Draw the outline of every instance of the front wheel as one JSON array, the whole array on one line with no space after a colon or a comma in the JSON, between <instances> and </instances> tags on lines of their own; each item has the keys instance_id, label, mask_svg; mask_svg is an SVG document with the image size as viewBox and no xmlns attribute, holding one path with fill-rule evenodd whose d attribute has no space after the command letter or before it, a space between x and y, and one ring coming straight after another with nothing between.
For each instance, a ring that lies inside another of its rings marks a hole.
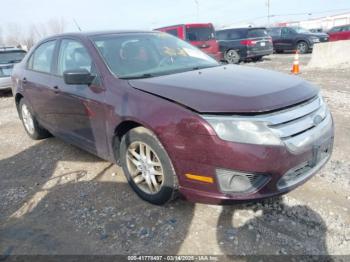
<instances>
[{"instance_id":1,"label":"front wheel","mask_svg":"<svg viewBox=\"0 0 350 262\"><path fill-rule=\"evenodd\" d=\"M143 127L139 127L131 130L123 136L121 143L120 150L121 162L124 172L129 183L135 192L143 199L153 204L161 205L166 203L175 198L175 195L178 184L176 175L170 159L167 153L155 135L149 130Z\"/></svg>"},{"instance_id":2,"label":"front wheel","mask_svg":"<svg viewBox=\"0 0 350 262\"><path fill-rule=\"evenodd\" d=\"M306 54L308 52L309 48L308 44L304 41L301 41L297 43L297 47L296 48L300 54Z\"/></svg>"},{"instance_id":3,"label":"front wheel","mask_svg":"<svg viewBox=\"0 0 350 262\"><path fill-rule=\"evenodd\" d=\"M50 136L50 133L45 129L40 126L36 119L33 115L28 104L27 103L23 97L20 101L19 105L19 109L20 117L24 126L25 130L30 137L35 140L38 140L46 138Z\"/></svg>"},{"instance_id":4,"label":"front wheel","mask_svg":"<svg viewBox=\"0 0 350 262\"><path fill-rule=\"evenodd\" d=\"M231 64L238 64L240 61L240 55L236 52L238 51L233 50L229 50L225 53L224 57L227 62Z\"/></svg>"}]
</instances>

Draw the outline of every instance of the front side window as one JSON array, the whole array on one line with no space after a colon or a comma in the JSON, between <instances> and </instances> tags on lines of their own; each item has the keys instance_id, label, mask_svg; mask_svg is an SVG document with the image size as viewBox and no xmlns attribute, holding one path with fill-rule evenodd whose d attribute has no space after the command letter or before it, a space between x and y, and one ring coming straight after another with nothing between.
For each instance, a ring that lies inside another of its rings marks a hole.
<instances>
[{"instance_id":1,"label":"front side window","mask_svg":"<svg viewBox=\"0 0 350 262\"><path fill-rule=\"evenodd\" d=\"M131 34L117 35L119 34L92 37L92 40L102 56L105 62L113 73L121 78L134 78L149 77L170 74L174 73L194 70L208 67L219 66L219 63L201 51L190 44L166 33L158 33Z\"/></svg>"},{"instance_id":2,"label":"front side window","mask_svg":"<svg viewBox=\"0 0 350 262\"><path fill-rule=\"evenodd\" d=\"M52 41L49 41L42 44L36 49L29 60L28 68L32 70L40 72L49 73L51 72L51 68L54 51L56 43L56 40Z\"/></svg>"},{"instance_id":3,"label":"front side window","mask_svg":"<svg viewBox=\"0 0 350 262\"><path fill-rule=\"evenodd\" d=\"M79 42L75 40L67 39L63 39L61 42L59 55L58 62L58 70L57 74L60 76L63 76L63 73L68 70L76 70L85 69L91 73L92 67L92 60L86 48Z\"/></svg>"}]
</instances>

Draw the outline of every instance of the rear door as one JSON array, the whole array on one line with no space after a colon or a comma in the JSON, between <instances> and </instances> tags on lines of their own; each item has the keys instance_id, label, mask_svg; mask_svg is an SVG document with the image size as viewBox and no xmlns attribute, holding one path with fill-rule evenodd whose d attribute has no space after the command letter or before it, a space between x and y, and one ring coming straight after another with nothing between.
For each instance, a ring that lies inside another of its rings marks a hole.
<instances>
[{"instance_id":1,"label":"rear door","mask_svg":"<svg viewBox=\"0 0 350 262\"><path fill-rule=\"evenodd\" d=\"M282 28L272 28L268 29L268 34L272 37L273 45L274 49L277 50L283 50L284 45L283 45L282 41L282 37L281 34Z\"/></svg>"},{"instance_id":2,"label":"rear door","mask_svg":"<svg viewBox=\"0 0 350 262\"><path fill-rule=\"evenodd\" d=\"M53 130L55 121L52 116L53 110L53 105L55 101L55 96L52 81L52 73L54 53L57 47L57 40L48 40L40 45L34 50L29 59L21 80L24 91L24 96L28 101L36 117L43 126L50 130Z\"/></svg>"},{"instance_id":3,"label":"rear door","mask_svg":"<svg viewBox=\"0 0 350 262\"><path fill-rule=\"evenodd\" d=\"M219 52L219 48L218 43L215 37L215 33L214 28L210 25L189 25L187 26L186 27L186 40L192 44L208 54L216 54Z\"/></svg>"},{"instance_id":4,"label":"rear door","mask_svg":"<svg viewBox=\"0 0 350 262\"><path fill-rule=\"evenodd\" d=\"M282 50L293 50L294 48L294 47L296 36L297 33L292 29L287 27L283 27L281 31L281 35L280 46Z\"/></svg>"},{"instance_id":5,"label":"rear door","mask_svg":"<svg viewBox=\"0 0 350 262\"><path fill-rule=\"evenodd\" d=\"M228 29L226 30L222 30L217 32L216 35L219 43L220 49L221 52L225 53L229 50L234 50L238 52L238 53L241 57L245 57L246 55L246 47L240 43L242 40L246 39L247 31L246 29Z\"/></svg>"},{"instance_id":6,"label":"rear door","mask_svg":"<svg viewBox=\"0 0 350 262\"><path fill-rule=\"evenodd\" d=\"M105 109L104 105L105 97L105 92L100 75L94 63L90 52L80 40L67 38L60 41L59 50L56 62L55 74L53 77L53 83L56 90L56 106L55 111L56 127L60 136L80 146L93 153L103 157L107 157L107 149L105 123ZM86 69L92 74L96 76L94 83L90 85L67 85L63 78L64 71L75 70Z\"/></svg>"}]
</instances>

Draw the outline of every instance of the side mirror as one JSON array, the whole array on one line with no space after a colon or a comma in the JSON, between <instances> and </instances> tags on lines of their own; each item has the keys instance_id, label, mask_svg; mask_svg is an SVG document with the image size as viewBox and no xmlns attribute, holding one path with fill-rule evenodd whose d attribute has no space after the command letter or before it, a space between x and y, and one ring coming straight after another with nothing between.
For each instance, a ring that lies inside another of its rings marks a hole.
<instances>
[{"instance_id":1,"label":"side mirror","mask_svg":"<svg viewBox=\"0 0 350 262\"><path fill-rule=\"evenodd\" d=\"M76 70L68 70L63 73L64 82L68 85L91 85L96 76L92 75L91 74L88 70L84 69L78 69Z\"/></svg>"}]
</instances>

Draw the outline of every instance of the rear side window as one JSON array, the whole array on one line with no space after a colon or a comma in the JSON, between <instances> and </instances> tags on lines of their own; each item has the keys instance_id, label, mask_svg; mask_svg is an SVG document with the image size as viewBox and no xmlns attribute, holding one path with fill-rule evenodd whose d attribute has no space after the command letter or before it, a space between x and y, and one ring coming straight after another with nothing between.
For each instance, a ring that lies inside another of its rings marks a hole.
<instances>
[{"instance_id":1,"label":"rear side window","mask_svg":"<svg viewBox=\"0 0 350 262\"><path fill-rule=\"evenodd\" d=\"M178 34L178 30L176 29L169 29L171 30L166 30L166 33L170 34L177 37L180 36Z\"/></svg>"},{"instance_id":2,"label":"rear side window","mask_svg":"<svg viewBox=\"0 0 350 262\"><path fill-rule=\"evenodd\" d=\"M58 62L58 76L62 76L65 71L70 70L76 70L85 69L91 73L92 69L92 60L86 48L79 42L75 40L67 39L63 39L61 42L59 55Z\"/></svg>"},{"instance_id":3,"label":"rear side window","mask_svg":"<svg viewBox=\"0 0 350 262\"><path fill-rule=\"evenodd\" d=\"M248 38L266 37L268 36L267 31L267 30L262 28L260 29L252 29L248 30Z\"/></svg>"},{"instance_id":4,"label":"rear side window","mask_svg":"<svg viewBox=\"0 0 350 262\"><path fill-rule=\"evenodd\" d=\"M346 31L350 31L350 25L346 26L344 26L342 31L345 32Z\"/></svg>"},{"instance_id":5,"label":"rear side window","mask_svg":"<svg viewBox=\"0 0 350 262\"><path fill-rule=\"evenodd\" d=\"M212 27L189 27L191 28L186 28L186 30L187 40L192 41L205 41L210 40L215 38L215 36L214 31Z\"/></svg>"},{"instance_id":6,"label":"rear side window","mask_svg":"<svg viewBox=\"0 0 350 262\"><path fill-rule=\"evenodd\" d=\"M218 32L217 35L218 39L223 40L232 40L243 39L247 37L247 31L244 29L235 29L233 30L229 30Z\"/></svg>"},{"instance_id":7,"label":"rear side window","mask_svg":"<svg viewBox=\"0 0 350 262\"><path fill-rule=\"evenodd\" d=\"M52 41L49 41L42 44L34 51L29 60L28 67L28 69L40 72L49 73L51 72L52 61L54 52L54 49L56 44L56 40Z\"/></svg>"},{"instance_id":8,"label":"rear side window","mask_svg":"<svg viewBox=\"0 0 350 262\"><path fill-rule=\"evenodd\" d=\"M268 30L268 34L273 37L279 37L281 34L281 28L272 28Z\"/></svg>"}]
</instances>

